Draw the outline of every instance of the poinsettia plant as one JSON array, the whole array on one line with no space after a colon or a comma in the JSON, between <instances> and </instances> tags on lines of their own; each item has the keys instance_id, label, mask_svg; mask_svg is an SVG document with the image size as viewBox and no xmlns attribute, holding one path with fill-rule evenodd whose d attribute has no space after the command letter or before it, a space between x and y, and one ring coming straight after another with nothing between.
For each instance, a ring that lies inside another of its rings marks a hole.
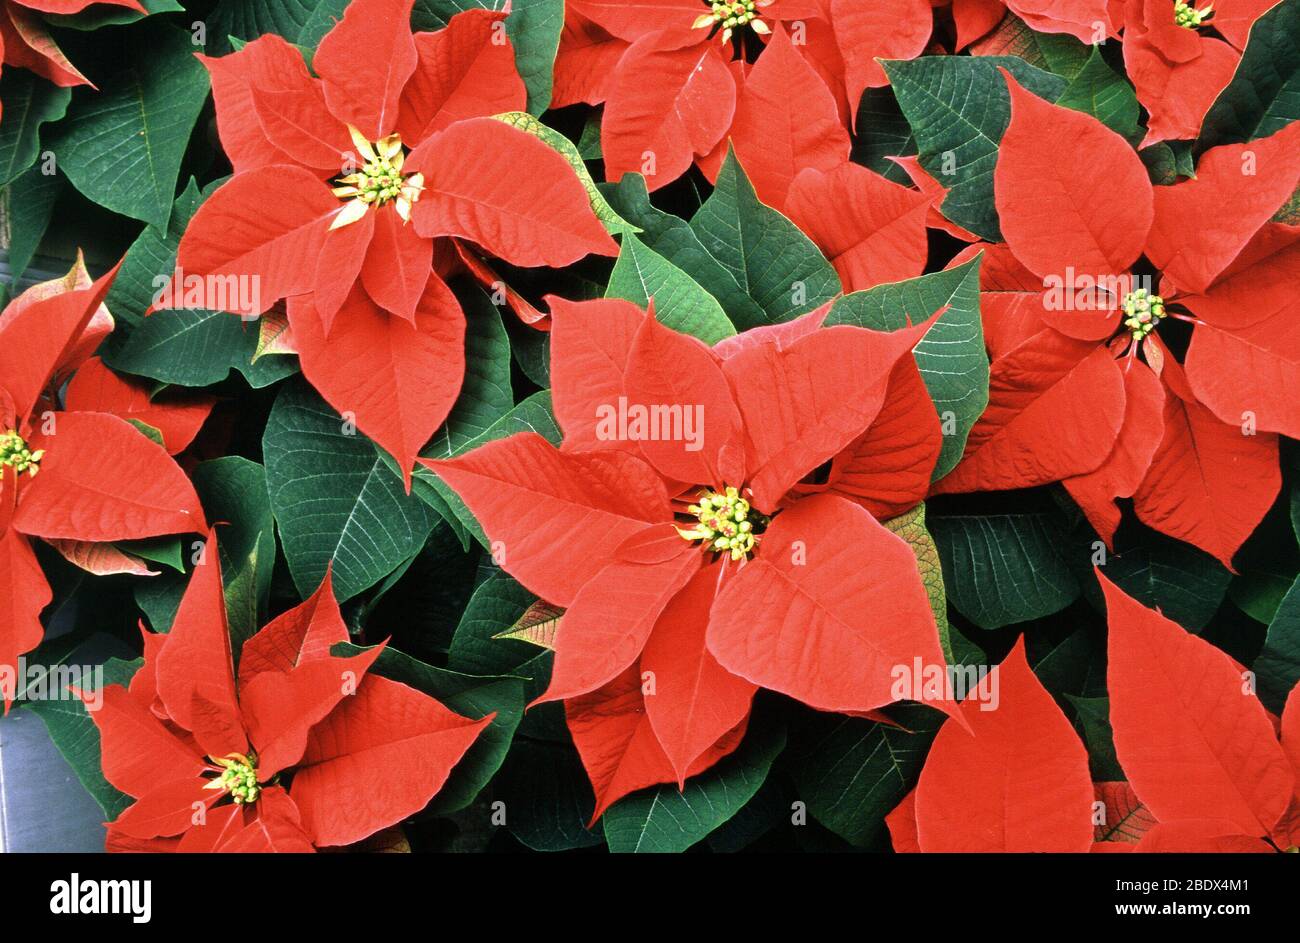
<instances>
[{"instance_id":1,"label":"poinsettia plant","mask_svg":"<svg viewBox=\"0 0 1300 943\"><path fill-rule=\"evenodd\" d=\"M992 248L985 283L1007 294L985 320L993 360L989 408L971 434L962 464L938 486L940 491L995 490L1062 481L1102 536L1110 540L1120 520L1113 499L1133 497L1136 513L1151 526L1201 547L1231 567L1232 557L1269 509L1280 487L1276 434L1300 430L1300 405L1286 393L1299 379L1287 306L1296 255L1294 228L1270 219L1300 184L1300 126L1248 143L1209 148L1197 161L1197 178L1153 188L1137 156L1119 136L1088 116L1045 103L1008 78L1013 111L995 176L995 192L1006 245ZM1171 317L1194 325L1183 366L1161 340L1160 324ZM1078 161L1043 154L1039 141L1067 136L1084 144ZM1060 182L1050 190L1033 193L1025 185L1050 167ZM1156 277L1129 274L1140 254L1157 270ZM1202 225L1209 213L1226 214L1217 226Z\"/></svg>"},{"instance_id":2,"label":"poinsettia plant","mask_svg":"<svg viewBox=\"0 0 1300 943\"><path fill-rule=\"evenodd\" d=\"M409 686L367 673L383 647L345 658L330 654L330 645L349 641L328 577L315 594L250 637L242 647L237 682L214 534L179 605L170 633L144 635L144 661L128 687L111 686L94 694L98 703L91 715L101 735L105 778L135 799L107 829L109 850L150 851L300 852L358 842L424 807L490 719L468 720Z\"/></svg>"},{"instance_id":3,"label":"poinsettia plant","mask_svg":"<svg viewBox=\"0 0 1300 943\"><path fill-rule=\"evenodd\" d=\"M483 851L1286 852L1300 839L1300 341L1290 301L1300 270L1300 0L630 0L11 0L0 12L0 281L0 685L8 726L39 716L49 737L6 733L0 807L36 808L13 841L44 851L63 835L115 852Z\"/></svg>"},{"instance_id":4,"label":"poinsettia plant","mask_svg":"<svg viewBox=\"0 0 1300 943\"><path fill-rule=\"evenodd\" d=\"M526 97L507 41L498 42L501 14L471 10L457 16L441 31L413 35L408 24L413 0L359 0L321 41L309 73L298 51L275 35L261 37L231 56L206 61L218 103L218 125L236 174L199 209L179 244L177 278L244 279L253 286L235 313L258 316L286 297L294 348L314 385L339 411L355 413L359 427L393 454L405 471L453 407L464 375L464 322L459 305L435 265L436 246L465 239L514 264L563 266L592 252L612 254L614 244L590 209L583 187L563 158L541 142L488 116L521 109ZM456 258L443 252L444 267Z\"/></svg>"},{"instance_id":5,"label":"poinsettia plant","mask_svg":"<svg viewBox=\"0 0 1300 943\"><path fill-rule=\"evenodd\" d=\"M912 448L937 460L940 430L909 351L928 325L887 335L849 326L818 329L825 312L721 342L718 351L660 324L654 316L624 301L566 302L552 298L553 404L565 436L559 450L535 433L519 433L451 459L427 463L461 496L497 549L504 569L548 602L566 609L554 641L555 665L542 701L564 700L571 732L596 790L597 814L627 791L697 772L729 751L718 744L746 720L756 687L775 689L822 710L868 712L892 702L890 668L915 658L942 664L938 632L912 550L866 511L875 500L919 504L929 477L924 458L914 468L894 469L875 450L899 416L919 417ZM833 466L826 483L802 483L827 462ZM867 569L853 563L858 553L874 562Z\"/></svg>"}]
</instances>

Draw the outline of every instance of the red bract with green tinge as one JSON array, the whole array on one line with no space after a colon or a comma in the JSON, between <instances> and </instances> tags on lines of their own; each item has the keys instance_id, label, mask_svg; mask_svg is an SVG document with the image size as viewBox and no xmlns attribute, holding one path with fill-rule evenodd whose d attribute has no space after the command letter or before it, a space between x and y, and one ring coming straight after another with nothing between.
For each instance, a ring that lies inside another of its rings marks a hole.
<instances>
[{"instance_id":1,"label":"red bract with green tinge","mask_svg":"<svg viewBox=\"0 0 1300 943\"><path fill-rule=\"evenodd\" d=\"M910 353L931 323L887 334L846 326L819 329L824 310L787 325L750 332L711 349L625 301L552 302L553 400L564 438L560 449L530 432L495 441L454 459L424 462L456 491L479 520L508 572L540 597L566 609L555 640L556 660L544 701L564 700L569 724L597 794L597 814L626 792L657 782L686 780L737 744L756 688L769 687L823 710L866 712L891 703L891 670L895 664L944 663L935 623L912 550L865 509L878 501L914 505L923 496L938 450L938 426ZM900 434L889 427L901 414L917 418L908 435L920 442L922 474L892 466L895 448L873 449L874 436ZM648 424L669 413L694 424L667 429Z\"/></svg>"},{"instance_id":2,"label":"red bract with green tinge","mask_svg":"<svg viewBox=\"0 0 1300 943\"><path fill-rule=\"evenodd\" d=\"M452 712L433 698L397 682L367 672L384 647L378 646L351 657L333 657L329 646L349 639L328 577L313 596L265 626L243 645L237 677L234 670L216 539L210 538L168 634L144 634L145 661L128 686L111 685L86 699L102 741L104 775L110 783L136 800L109 825L108 848L123 851L311 852L314 848L353 844L423 809L493 716L471 721Z\"/></svg>"},{"instance_id":3,"label":"red bract with green tinge","mask_svg":"<svg viewBox=\"0 0 1300 943\"><path fill-rule=\"evenodd\" d=\"M539 140L488 116L523 109L526 97L502 23L504 12L464 11L439 32L412 34L408 25L412 0L355 0L317 49L310 74L298 51L274 34L261 37L231 56L204 60L212 76L220 135L237 173L202 205L180 241L178 275L237 279L251 286L234 312L256 316L288 297L288 319L304 373L338 411L355 415L358 427L394 456L407 476L419 451L446 417L460 390L464 369L464 316L445 279L454 258L451 242L462 239L518 266L563 266L592 253L614 255L615 247L590 208L587 194L567 161Z\"/></svg>"}]
</instances>

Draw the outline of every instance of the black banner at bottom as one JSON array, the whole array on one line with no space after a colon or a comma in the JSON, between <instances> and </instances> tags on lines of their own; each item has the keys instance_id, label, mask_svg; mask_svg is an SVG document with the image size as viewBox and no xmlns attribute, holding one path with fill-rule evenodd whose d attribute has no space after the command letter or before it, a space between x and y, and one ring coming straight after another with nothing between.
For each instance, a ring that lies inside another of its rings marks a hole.
<instances>
[{"instance_id":1,"label":"black banner at bottom","mask_svg":"<svg viewBox=\"0 0 1300 943\"><path fill-rule=\"evenodd\" d=\"M1281 856L1105 855L1056 856L764 855L605 856L385 855L330 854L314 856L113 856L7 855L0 859L0 888L11 927L44 922L76 929L219 931L255 925L260 934L320 929L347 933L340 920L362 922L368 932L416 926L462 932L477 923L489 932L553 933L559 924L594 935L636 925L700 929L703 921L734 931L750 926L771 933L774 919L823 928L828 917L841 917L866 932L889 927L949 934L963 924L973 929L1086 927L1096 925L1184 928L1193 922L1220 931L1246 928L1256 920L1276 926L1293 915L1296 875Z\"/></svg>"}]
</instances>

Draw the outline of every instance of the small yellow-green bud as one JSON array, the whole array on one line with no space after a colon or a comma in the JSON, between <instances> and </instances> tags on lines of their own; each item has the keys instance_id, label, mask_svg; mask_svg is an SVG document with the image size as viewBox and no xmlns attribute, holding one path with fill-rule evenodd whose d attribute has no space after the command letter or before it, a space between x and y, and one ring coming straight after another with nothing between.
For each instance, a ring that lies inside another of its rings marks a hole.
<instances>
[{"instance_id":1,"label":"small yellow-green bud","mask_svg":"<svg viewBox=\"0 0 1300 943\"><path fill-rule=\"evenodd\" d=\"M1213 15L1213 3L1201 9L1195 8L1183 0L1175 0L1174 11L1174 21L1176 25L1189 29L1195 29L1206 24Z\"/></svg>"}]
</instances>

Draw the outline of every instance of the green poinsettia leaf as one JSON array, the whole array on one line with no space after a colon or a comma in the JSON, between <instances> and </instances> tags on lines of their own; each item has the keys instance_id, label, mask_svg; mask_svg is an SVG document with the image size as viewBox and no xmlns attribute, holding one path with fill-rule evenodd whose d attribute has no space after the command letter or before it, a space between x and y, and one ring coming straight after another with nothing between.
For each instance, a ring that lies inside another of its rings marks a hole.
<instances>
[{"instance_id":1,"label":"green poinsettia leaf","mask_svg":"<svg viewBox=\"0 0 1300 943\"><path fill-rule=\"evenodd\" d=\"M207 54L218 55L231 51L231 36L248 41L267 33L273 33L296 45L312 49L343 15L349 0L294 0L288 3L268 3L263 0L219 0L208 21Z\"/></svg>"},{"instance_id":2,"label":"green poinsettia leaf","mask_svg":"<svg viewBox=\"0 0 1300 943\"><path fill-rule=\"evenodd\" d=\"M116 370L164 383L193 387L210 385L224 380L232 370L238 370L254 388L267 386L298 371L297 357L255 357L259 340L259 324L225 312L199 309L160 310L143 317L174 272L177 249L186 226L206 196L192 179L177 199L165 226L145 228L128 250L106 301L118 325L101 352L106 364Z\"/></svg>"},{"instance_id":3,"label":"green poinsettia leaf","mask_svg":"<svg viewBox=\"0 0 1300 943\"><path fill-rule=\"evenodd\" d=\"M621 250L609 280L606 297L625 299L645 308L653 298L656 317L660 322L674 330L697 337L711 346L724 338L735 334L735 328L715 299L686 273L646 246L635 235L625 234L622 238Z\"/></svg>"},{"instance_id":4,"label":"green poinsettia leaf","mask_svg":"<svg viewBox=\"0 0 1300 943\"><path fill-rule=\"evenodd\" d=\"M1068 694L1063 695L1074 709L1076 724L1088 751L1090 771L1094 781L1105 782L1124 780L1124 775L1115 753L1112 730L1109 717L1109 697L1088 698Z\"/></svg>"},{"instance_id":5,"label":"green poinsettia leaf","mask_svg":"<svg viewBox=\"0 0 1300 943\"><path fill-rule=\"evenodd\" d=\"M1023 20L1009 12L995 30L977 44L979 55L994 55L1018 57L1034 67L1071 79L1081 71L1089 59L1092 48L1071 35L1060 33L1047 33L1034 30Z\"/></svg>"},{"instance_id":6,"label":"green poinsettia leaf","mask_svg":"<svg viewBox=\"0 0 1300 943\"><path fill-rule=\"evenodd\" d=\"M1290 692L1300 680L1300 579L1297 579L1281 601L1269 625L1263 648L1252 667L1257 676L1260 696L1273 710L1280 710Z\"/></svg>"},{"instance_id":7,"label":"green poinsettia leaf","mask_svg":"<svg viewBox=\"0 0 1300 943\"><path fill-rule=\"evenodd\" d=\"M859 104L855 120L855 133L851 160L901 185L911 186L911 180L906 171L890 158L915 155L917 151L916 138L900 108L892 89L886 87L865 89Z\"/></svg>"},{"instance_id":8,"label":"green poinsettia leaf","mask_svg":"<svg viewBox=\"0 0 1300 943\"><path fill-rule=\"evenodd\" d=\"M881 848L889 847L884 819L914 786L930 746L944 716L928 707L909 705L889 710L899 727L860 718L824 713L809 713L792 729L790 757L797 795L813 818L855 846Z\"/></svg>"},{"instance_id":9,"label":"green poinsettia leaf","mask_svg":"<svg viewBox=\"0 0 1300 943\"><path fill-rule=\"evenodd\" d=\"M57 172L47 174L42 162L38 162L22 174L0 192L0 206L4 207L1 215L7 224L9 272L15 283L27 269L51 222L56 202L63 188L63 180Z\"/></svg>"},{"instance_id":10,"label":"green poinsettia leaf","mask_svg":"<svg viewBox=\"0 0 1300 943\"><path fill-rule=\"evenodd\" d=\"M98 90L78 89L66 117L50 134L49 146L57 155L60 169L87 198L111 210L160 228L165 227L172 210L181 163L192 130L209 92L208 72L195 57L196 48L190 33L165 24L155 24L133 32L119 60L127 64L125 70L100 81Z\"/></svg>"},{"instance_id":11,"label":"green poinsettia leaf","mask_svg":"<svg viewBox=\"0 0 1300 943\"><path fill-rule=\"evenodd\" d=\"M1011 514L931 516L927 523L939 549L947 595L957 610L981 628L992 629L1049 615L1067 606L1080 595L1080 585L1063 552L1066 532L1057 514L1028 512Z\"/></svg>"},{"instance_id":12,"label":"green poinsettia leaf","mask_svg":"<svg viewBox=\"0 0 1300 943\"><path fill-rule=\"evenodd\" d=\"M105 780L102 772L99 732L83 700L70 697L33 701L28 706L45 724L51 739L78 779L103 810L107 821L114 819L135 800L122 793ZM109 684L127 685L142 663L142 658L129 661L111 658L103 664L102 685L93 683L93 679L83 679L86 692L97 692Z\"/></svg>"},{"instance_id":13,"label":"green poinsettia leaf","mask_svg":"<svg viewBox=\"0 0 1300 943\"><path fill-rule=\"evenodd\" d=\"M595 846L602 844L602 825L598 822L589 830L586 826L594 809L594 797L578 755L570 744L551 743L518 738L512 747L498 782L498 790L507 811L507 827L516 839L534 851L555 852Z\"/></svg>"},{"instance_id":14,"label":"green poinsettia leaf","mask_svg":"<svg viewBox=\"0 0 1300 943\"><path fill-rule=\"evenodd\" d=\"M730 273L735 282L762 312L760 321L745 321L741 312L731 312L738 330L788 321L831 300L842 290L839 277L817 247L784 215L760 202L733 151L729 151L717 178L714 191L691 219L690 227L707 252Z\"/></svg>"},{"instance_id":15,"label":"green poinsettia leaf","mask_svg":"<svg viewBox=\"0 0 1300 943\"><path fill-rule=\"evenodd\" d=\"M602 192L618 212L641 228L637 237L646 246L688 275L718 302L734 325L750 325L766 323L767 316L763 309L738 282L734 273L713 257L687 221L652 206L643 177L639 174L625 174L619 184L599 184Z\"/></svg>"},{"instance_id":16,"label":"green poinsettia leaf","mask_svg":"<svg viewBox=\"0 0 1300 943\"><path fill-rule=\"evenodd\" d=\"M941 453L932 476L937 479L948 473L960 461L969 432L988 404L989 364L985 351L980 309L979 276L980 257L955 268L849 294L835 300L826 324L848 324L875 330L893 331L921 321L947 304L948 308L915 348L914 357L939 416L944 437Z\"/></svg>"},{"instance_id":17,"label":"green poinsettia leaf","mask_svg":"<svg viewBox=\"0 0 1300 943\"><path fill-rule=\"evenodd\" d=\"M1057 100L1056 104L1091 115L1134 144L1141 140L1144 133L1138 122L1140 107L1133 87L1109 66L1102 55L1100 47L1095 47L1083 66L1069 78L1069 83Z\"/></svg>"},{"instance_id":18,"label":"green poinsettia leaf","mask_svg":"<svg viewBox=\"0 0 1300 943\"><path fill-rule=\"evenodd\" d=\"M949 191L940 209L949 220L990 241L1002 241L993 195L993 174L1000 140L1010 121L1010 98L999 68L1006 68L1024 88L1052 102L1066 89L1066 79L1039 69L1014 56L927 56L909 61L885 61L883 65L900 106L917 138L921 166Z\"/></svg>"},{"instance_id":19,"label":"green poinsettia leaf","mask_svg":"<svg viewBox=\"0 0 1300 943\"><path fill-rule=\"evenodd\" d=\"M44 124L57 121L64 116L71 98L71 89L58 87L23 69L7 69L0 78L0 100L3 104L4 121L0 123L0 186L10 184L35 164L41 148L41 129Z\"/></svg>"},{"instance_id":20,"label":"green poinsettia leaf","mask_svg":"<svg viewBox=\"0 0 1300 943\"><path fill-rule=\"evenodd\" d=\"M1300 0L1283 0L1254 22L1250 29L1247 44L1232 80L1219 94L1204 119L1197 149L1202 150L1215 145L1244 142L1269 136L1300 117Z\"/></svg>"},{"instance_id":21,"label":"green poinsettia leaf","mask_svg":"<svg viewBox=\"0 0 1300 943\"><path fill-rule=\"evenodd\" d=\"M261 627L268 609L272 572L276 555L275 528L267 488L265 469L261 465L239 456L226 456L196 465L191 478L208 520L223 522L218 529L220 560L234 650L237 658L241 644ZM146 614L154 631L169 631L190 577L179 575L168 575L136 584L135 601ZM181 556L186 563L197 544L181 546Z\"/></svg>"},{"instance_id":22,"label":"green poinsettia leaf","mask_svg":"<svg viewBox=\"0 0 1300 943\"><path fill-rule=\"evenodd\" d=\"M1149 608L1159 609L1163 614L1192 632L1200 631L1208 624L1224 600L1231 578L1229 571L1215 558L1191 545L1154 532L1143 534L1139 543L1107 556L1102 573L1127 594ZM1089 593L1101 605L1100 590L1094 584Z\"/></svg>"},{"instance_id":23,"label":"green poinsettia leaf","mask_svg":"<svg viewBox=\"0 0 1300 943\"><path fill-rule=\"evenodd\" d=\"M415 496L404 493L402 482L370 441L335 412L303 382L293 381L281 388L270 413L262 441L270 503L291 575L300 595L304 598L316 589L332 562L335 593L341 602L379 582L421 548L435 521L432 510Z\"/></svg>"},{"instance_id":24,"label":"green poinsettia leaf","mask_svg":"<svg viewBox=\"0 0 1300 943\"><path fill-rule=\"evenodd\" d=\"M511 343L503 323L501 310L481 287L459 280L454 287L466 318L465 356L466 360L465 376L460 393L447 419L423 454L427 457L446 457L457 453L458 449L479 436L510 411L514 403L511 376Z\"/></svg>"}]
</instances>

